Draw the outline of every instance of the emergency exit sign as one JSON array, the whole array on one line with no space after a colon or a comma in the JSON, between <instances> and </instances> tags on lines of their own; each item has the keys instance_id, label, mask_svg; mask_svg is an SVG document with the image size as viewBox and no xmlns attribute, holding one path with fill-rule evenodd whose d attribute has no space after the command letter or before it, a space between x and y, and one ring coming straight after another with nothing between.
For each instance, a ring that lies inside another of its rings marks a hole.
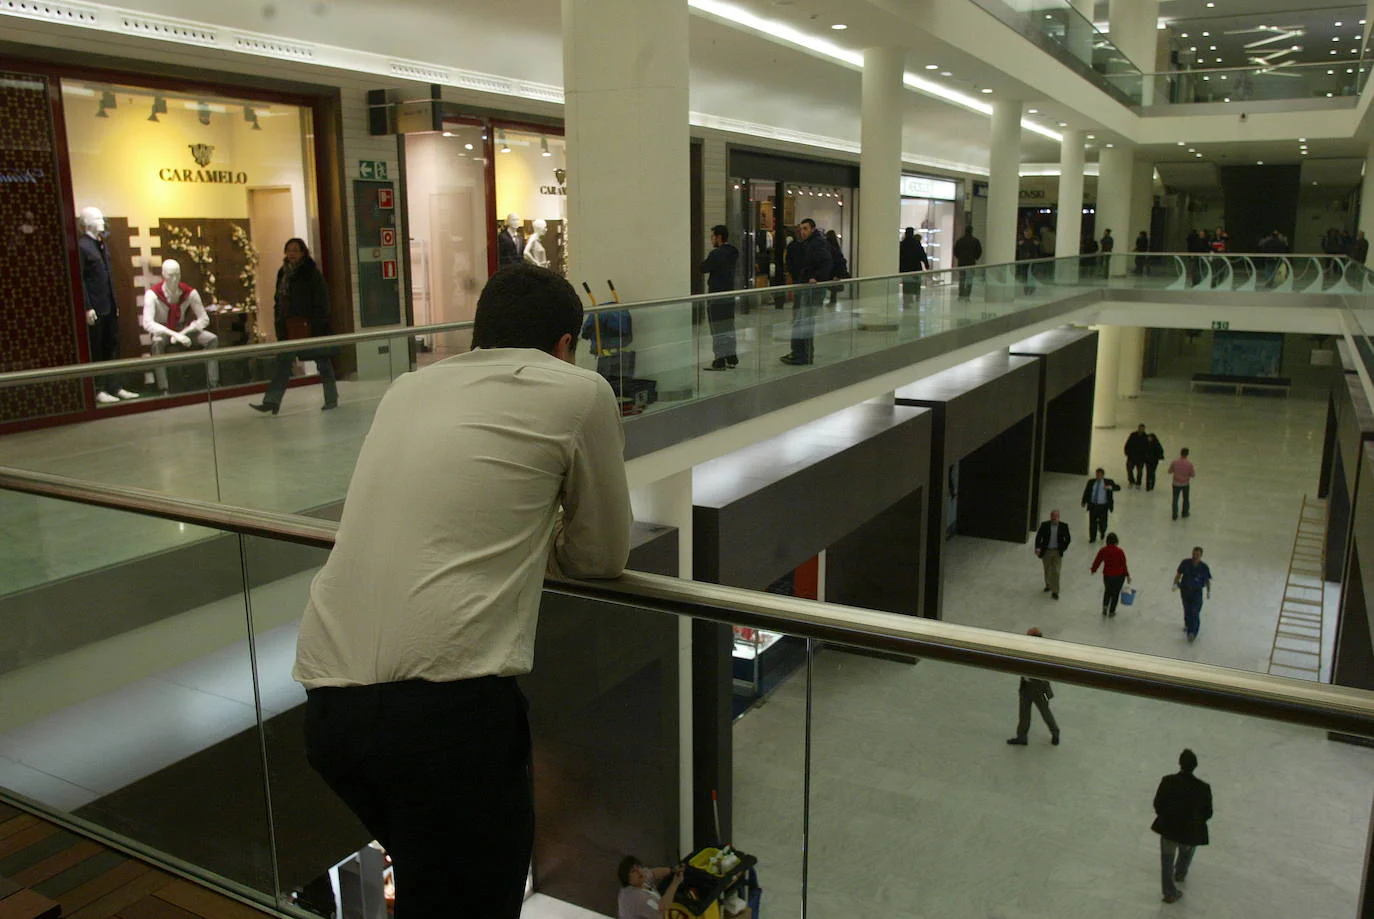
<instances>
[{"instance_id":1,"label":"emergency exit sign","mask_svg":"<svg viewBox=\"0 0 1374 919\"><path fill-rule=\"evenodd\" d=\"M389 178L387 165L386 161L359 160L359 177L363 179L378 180L385 180Z\"/></svg>"},{"instance_id":2,"label":"emergency exit sign","mask_svg":"<svg viewBox=\"0 0 1374 919\"><path fill-rule=\"evenodd\" d=\"M1229 330L1229 321L1213 321L1211 324L1211 329L1215 331L1220 331Z\"/></svg>"}]
</instances>

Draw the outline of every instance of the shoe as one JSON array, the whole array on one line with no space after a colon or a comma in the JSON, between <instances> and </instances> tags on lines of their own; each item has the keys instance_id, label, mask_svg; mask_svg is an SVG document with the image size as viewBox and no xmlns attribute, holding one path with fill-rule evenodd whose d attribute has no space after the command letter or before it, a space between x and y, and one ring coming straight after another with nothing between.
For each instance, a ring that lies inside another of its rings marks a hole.
<instances>
[{"instance_id":1,"label":"shoe","mask_svg":"<svg viewBox=\"0 0 1374 919\"><path fill-rule=\"evenodd\" d=\"M1044 587L1042 592L1051 592L1051 587L1047 585L1047 586Z\"/></svg>"},{"instance_id":2,"label":"shoe","mask_svg":"<svg viewBox=\"0 0 1374 919\"><path fill-rule=\"evenodd\" d=\"M140 394L121 388L115 394L119 399L126 400L130 400L139 398Z\"/></svg>"},{"instance_id":3,"label":"shoe","mask_svg":"<svg viewBox=\"0 0 1374 919\"><path fill-rule=\"evenodd\" d=\"M1186 879L1186 873L1176 873L1174 879L1176 883L1183 883Z\"/></svg>"},{"instance_id":4,"label":"shoe","mask_svg":"<svg viewBox=\"0 0 1374 919\"><path fill-rule=\"evenodd\" d=\"M1103 618L1108 616L1108 611L1106 607L1105 606L1102 610L1102 614Z\"/></svg>"},{"instance_id":5,"label":"shoe","mask_svg":"<svg viewBox=\"0 0 1374 919\"><path fill-rule=\"evenodd\" d=\"M327 402L322 405L321 410L326 411L332 410L337 408L339 404L338 402Z\"/></svg>"},{"instance_id":6,"label":"shoe","mask_svg":"<svg viewBox=\"0 0 1374 919\"><path fill-rule=\"evenodd\" d=\"M1172 517L1173 520L1177 520L1179 515L1175 514Z\"/></svg>"},{"instance_id":7,"label":"shoe","mask_svg":"<svg viewBox=\"0 0 1374 919\"><path fill-rule=\"evenodd\" d=\"M95 395L95 401L100 404L112 404L117 403L121 400L116 396L103 391L98 391Z\"/></svg>"},{"instance_id":8,"label":"shoe","mask_svg":"<svg viewBox=\"0 0 1374 919\"><path fill-rule=\"evenodd\" d=\"M1059 598L1059 593L1057 592L1052 592L1052 598L1056 600L1060 599Z\"/></svg>"},{"instance_id":9,"label":"shoe","mask_svg":"<svg viewBox=\"0 0 1374 919\"><path fill-rule=\"evenodd\" d=\"M1107 614L1109 619L1110 618L1114 618L1116 614L1116 612L1115 611L1111 611Z\"/></svg>"},{"instance_id":10,"label":"shoe","mask_svg":"<svg viewBox=\"0 0 1374 919\"><path fill-rule=\"evenodd\" d=\"M1188 633L1187 638L1188 642L1191 643L1195 642L1197 635L1196 633Z\"/></svg>"},{"instance_id":11,"label":"shoe","mask_svg":"<svg viewBox=\"0 0 1374 919\"><path fill-rule=\"evenodd\" d=\"M1052 734L1051 741L1052 745L1058 746L1060 743L1060 732L1056 732Z\"/></svg>"},{"instance_id":12,"label":"shoe","mask_svg":"<svg viewBox=\"0 0 1374 919\"><path fill-rule=\"evenodd\" d=\"M737 356L730 356L724 359L730 368L734 368L738 366L739 360Z\"/></svg>"},{"instance_id":13,"label":"shoe","mask_svg":"<svg viewBox=\"0 0 1374 919\"><path fill-rule=\"evenodd\" d=\"M1012 738L1005 741L1009 745L1017 745L1024 746L1028 744L1028 741L1026 739L1018 738Z\"/></svg>"},{"instance_id":14,"label":"shoe","mask_svg":"<svg viewBox=\"0 0 1374 919\"><path fill-rule=\"evenodd\" d=\"M280 403L275 404L263 403L258 404L250 404L249 407L261 413L269 413L275 416L279 413Z\"/></svg>"},{"instance_id":15,"label":"shoe","mask_svg":"<svg viewBox=\"0 0 1374 919\"><path fill-rule=\"evenodd\" d=\"M1182 891L1171 894L1167 894L1163 896L1163 903L1173 903L1178 901L1183 896Z\"/></svg>"},{"instance_id":16,"label":"shoe","mask_svg":"<svg viewBox=\"0 0 1374 919\"><path fill-rule=\"evenodd\" d=\"M785 364L792 365L808 365L812 363L812 360L808 359L799 358L791 354L788 354L781 356L780 361Z\"/></svg>"},{"instance_id":17,"label":"shoe","mask_svg":"<svg viewBox=\"0 0 1374 919\"><path fill-rule=\"evenodd\" d=\"M730 367L724 359L716 359L710 364L705 366L703 369L707 371L724 371L730 369Z\"/></svg>"},{"instance_id":18,"label":"shoe","mask_svg":"<svg viewBox=\"0 0 1374 919\"><path fill-rule=\"evenodd\" d=\"M1191 515L1187 512L1184 512L1182 515L1183 518L1187 518Z\"/></svg>"}]
</instances>

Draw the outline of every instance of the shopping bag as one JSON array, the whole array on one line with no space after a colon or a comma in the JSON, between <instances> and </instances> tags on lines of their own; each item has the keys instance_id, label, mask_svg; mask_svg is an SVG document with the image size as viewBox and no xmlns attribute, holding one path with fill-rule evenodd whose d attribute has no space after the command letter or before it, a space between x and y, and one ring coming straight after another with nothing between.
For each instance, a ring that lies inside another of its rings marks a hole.
<instances>
[{"instance_id":1,"label":"shopping bag","mask_svg":"<svg viewBox=\"0 0 1374 919\"><path fill-rule=\"evenodd\" d=\"M1133 606L1138 592L1134 587L1125 587L1120 594L1120 604L1126 606Z\"/></svg>"}]
</instances>

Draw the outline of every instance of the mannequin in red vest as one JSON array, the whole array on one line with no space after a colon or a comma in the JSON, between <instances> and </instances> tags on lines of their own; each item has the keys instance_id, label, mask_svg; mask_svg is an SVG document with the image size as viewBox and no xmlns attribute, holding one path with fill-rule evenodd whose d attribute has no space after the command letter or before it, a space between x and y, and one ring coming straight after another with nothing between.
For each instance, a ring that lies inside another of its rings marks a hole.
<instances>
[{"instance_id":1,"label":"mannequin in red vest","mask_svg":"<svg viewBox=\"0 0 1374 919\"><path fill-rule=\"evenodd\" d=\"M169 347L215 349L218 345L218 336L206 330L210 320L197 290L181 282L181 267L177 261L164 258L161 268L162 281L150 287L145 293L141 325L150 336L152 355L165 354ZM210 360L207 364L207 381L211 388L218 386L218 363ZM168 388L166 368L156 368L154 373L158 389L165 394Z\"/></svg>"}]
</instances>

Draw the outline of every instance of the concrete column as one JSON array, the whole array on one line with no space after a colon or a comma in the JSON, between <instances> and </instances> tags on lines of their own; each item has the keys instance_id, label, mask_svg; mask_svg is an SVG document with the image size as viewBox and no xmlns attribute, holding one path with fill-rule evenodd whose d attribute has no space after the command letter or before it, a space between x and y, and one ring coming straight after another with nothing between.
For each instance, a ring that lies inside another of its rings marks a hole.
<instances>
[{"instance_id":1,"label":"concrete column","mask_svg":"<svg viewBox=\"0 0 1374 919\"><path fill-rule=\"evenodd\" d=\"M857 268L852 273L858 277L896 274L899 266L900 184L902 165L902 114L905 102L903 79L905 51L897 46L865 49L861 97L861 139L858 237L856 251Z\"/></svg>"},{"instance_id":2,"label":"concrete column","mask_svg":"<svg viewBox=\"0 0 1374 919\"><path fill-rule=\"evenodd\" d=\"M1084 132L1080 129L1067 128L1062 131L1059 186L1058 190L1055 257L1064 258L1079 254L1081 242L1084 177Z\"/></svg>"},{"instance_id":3,"label":"concrete column","mask_svg":"<svg viewBox=\"0 0 1374 919\"><path fill-rule=\"evenodd\" d=\"M692 475L690 468L649 484L637 484L636 480L647 471L632 461L626 470L631 486L631 502L636 520L677 527L678 533L680 577L691 579L692 573L693 520ZM693 777L694 771L692 665L692 620L684 617L679 620L678 642L679 770L679 798L680 848L689 852L694 844Z\"/></svg>"},{"instance_id":4,"label":"concrete column","mask_svg":"<svg viewBox=\"0 0 1374 919\"><path fill-rule=\"evenodd\" d=\"M1148 74L1156 69L1158 39L1156 34L1160 0L1109 0L1108 10L1109 36L1112 42L1136 68ZM1143 105L1150 105L1153 101L1153 81L1145 80L1143 88Z\"/></svg>"},{"instance_id":5,"label":"concrete column","mask_svg":"<svg viewBox=\"0 0 1374 919\"><path fill-rule=\"evenodd\" d=\"M1108 268L1111 276L1124 276L1130 263L1129 252L1133 239L1130 232L1133 167L1133 150L1124 144L1118 144L1113 148L1104 148L1100 151L1095 233L1100 241L1105 229L1110 229L1115 240L1114 255Z\"/></svg>"},{"instance_id":6,"label":"concrete column","mask_svg":"<svg viewBox=\"0 0 1374 919\"><path fill-rule=\"evenodd\" d=\"M1115 428L1117 421L1118 383L1118 360L1120 352L1120 328L1113 326L1097 326L1099 333L1094 396L1093 421L1094 428Z\"/></svg>"},{"instance_id":7,"label":"concrete column","mask_svg":"<svg viewBox=\"0 0 1374 919\"><path fill-rule=\"evenodd\" d=\"M1136 398L1140 395L1141 389L1145 339L1145 329L1138 327L1124 327L1119 329L1120 339L1118 362L1119 371L1117 376L1118 394L1120 398Z\"/></svg>"},{"instance_id":8,"label":"concrete column","mask_svg":"<svg viewBox=\"0 0 1374 919\"><path fill-rule=\"evenodd\" d=\"M1367 239L1374 240L1374 144L1370 144L1365 162L1361 193L1359 223L1358 229L1364 231Z\"/></svg>"},{"instance_id":9,"label":"concrete column","mask_svg":"<svg viewBox=\"0 0 1374 919\"><path fill-rule=\"evenodd\" d=\"M671 298L690 294L690 193L688 80L688 8L686 0L562 0L562 22L568 176L568 277L576 284L586 279L602 297L606 279L613 279L624 300ZM695 372L696 355L680 348L640 349L638 374L677 384L687 385L685 374ZM690 309L682 309L635 321L640 340L693 341ZM644 221L651 210L654 231L643 232Z\"/></svg>"},{"instance_id":10,"label":"concrete column","mask_svg":"<svg viewBox=\"0 0 1374 919\"><path fill-rule=\"evenodd\" d=\"M1151 162L1142 162L1137 156L1132 169L1132 180L1131 203L1129 219L1131 221L1127 231L1129 235L1129 249L1134 250L1136 236L1142 229L1150 234L1153 205L1154 177L1155 165Z\"/></svg>"},{"instance_id":11,"label":"concrete column","mask_svg":"<svg viewBox=\"0 0 1374 919\"><path fill-rule=\"evenodd\" d=\"M985 248L984 263L989 264L1015 261L1017 214L1019 196L1019 170L1022 103L1018 100L994 100L991 124L991 148L987 211L987 225L984 237Z\"/></svg>"}]
</instances>

